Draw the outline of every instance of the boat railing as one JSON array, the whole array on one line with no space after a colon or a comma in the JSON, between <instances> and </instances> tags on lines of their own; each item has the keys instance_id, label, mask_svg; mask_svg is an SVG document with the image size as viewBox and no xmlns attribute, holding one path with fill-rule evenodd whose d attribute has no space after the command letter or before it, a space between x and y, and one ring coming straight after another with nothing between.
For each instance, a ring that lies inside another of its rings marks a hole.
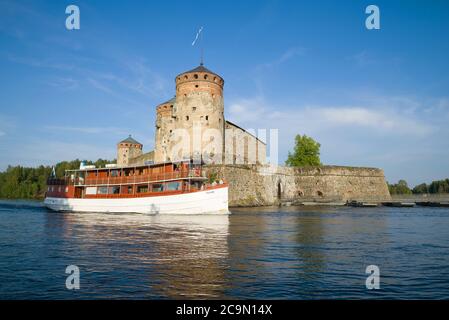
<instances>
[{"instance_id":1,"label":"boat railing","mask_svg":"<svg viewBox=\"0 0 449 320\"><path fill-rule=\"evenodd\" d=\"M84 178L82 177L66 177L62 179L50 178L47 182L48 185L74 185L78 186L87 185L98 185L121 184L131 184L172 180L187 178L195 178L204 177L202 170L196 169L184 170L162 173L143 174L139 175L120 176L98 177L89 177ZM93 174L91 170L90 174Z\"/></svg>"}]
</instances>

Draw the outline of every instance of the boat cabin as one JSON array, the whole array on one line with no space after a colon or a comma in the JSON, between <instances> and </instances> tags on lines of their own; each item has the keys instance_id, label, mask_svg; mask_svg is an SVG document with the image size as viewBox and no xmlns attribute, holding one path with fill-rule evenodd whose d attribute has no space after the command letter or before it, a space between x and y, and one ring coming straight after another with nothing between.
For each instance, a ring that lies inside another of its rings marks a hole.
<instances>
[{"instance_id":1,"label":"boat cabin","mask_svg":"<svg viewBox=\"0 0 449 320\"><path fill-rule=\"evenodd\" d=\"M109 165L104 168L95 168L91 166L86 167L76 170L66 170L64 178L49 178L47 183L48 187L46 197L69 198L112 198L143 197L175 194L198 191L214 186L207 183L208 179L205 175L200 164L196 164L190 161L181 161L179 162L169 162L147 165L118 167L113 165Z\"/></svg>"}]
</instances>

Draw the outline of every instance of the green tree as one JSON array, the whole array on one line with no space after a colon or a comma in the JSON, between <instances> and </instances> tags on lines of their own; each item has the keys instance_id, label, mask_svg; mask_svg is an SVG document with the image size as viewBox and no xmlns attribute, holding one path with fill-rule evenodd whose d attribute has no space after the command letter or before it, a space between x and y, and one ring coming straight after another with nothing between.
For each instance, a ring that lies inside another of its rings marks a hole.
<instances>
[{"instance_id":1,"label":"green tree","mask_svg":"<svg viewBox=\"0 0 449 320\"><path fill-rule=\"evenodd\" d=\"M407 182L404 180L399 180L397 184L393 184L393 185L388 184L390 194L412 194L412 192L408 186Z\"/></svg>"},{"instance_id":2,"label":"green tree","mask_svg":"<svg viewBox=\"0 0 449 320\"><path fill-rule=\"evenodd\" d=\"M320 157L320 147L321 145L312 138L305 135L296 135L295 140L295 146L292 154L289 151L288 157L285 163L288 166L304 167L307 166L321 166Z\"/></svg>"},{"instance_id":3,"label":"green tree","mask_svg":"<svg viewBox=\"0 0 449 320\"><path fill-rule=\"evenodd\" d=\"M0 172L0 198L13 199L42 199L44 196L47 188L46 183L52 171L52 166L40 166L35 168L28 168L20 166L8 166L5 172ZM60 177L64 176L65 170L74 169L78 169L81 161L77 159L72 161L64 161L56 164L55 167L56 175ZM99 159L95 163L87 160L87 164L94 164L98 167L104 167L106 163L111 163L111 161Z\"/></svg>"},{"instance_id":4,"label":"green tree","mask_svg":"<svg viewBox=\"0 0 449 320\"><path fill-rule=\"evenodd\" d=\"M443 180L433 181L429 186L429 193L449 193L449 179L447 179Z\"/></svg>"},{"instance_id":5,"label":"green tree","mask_svg":"<svg viewBox=\"0 0 449 320\"><path fill-rule=\"evenodd\" d=\"M413 194L425 194L429 192L429 191L428 187L426 183L423 183L416 186L412 189Z\"/></svg>"}]
</instances>

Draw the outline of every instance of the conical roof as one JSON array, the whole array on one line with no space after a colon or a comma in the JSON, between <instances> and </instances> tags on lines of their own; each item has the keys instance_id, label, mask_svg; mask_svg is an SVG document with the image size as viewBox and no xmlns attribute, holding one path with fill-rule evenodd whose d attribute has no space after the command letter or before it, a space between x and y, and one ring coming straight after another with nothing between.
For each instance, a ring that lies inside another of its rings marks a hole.
<instances>
[{"instance_id":1,"label":"conical roof","mask_svg":"<svg viewBox=\"0 0 449 320\"><path fill-rule=\"evenodd\" d=\"M174 104L176 101L176 96L175 96L169 100L162 103L158 104L158 106L168 104Z\"/></svg>"},{"instance_id":2,"label":"conical roof","mask_svg":"<svg viewBox=\"0 0 449 320\"><path fill-rule=\"evenodd\" d=\"M221 76L214 72L208 69L202 64L199 65L199 66L191 70L184 72L181 73L177 76L187 73L191 73L200 72L209 73L217 76L221 78Z\"/></svg>"},{"instance_id":3,"label":"conical roof","mask_svg":"<svg viewBox=\"0 0 449 320\"><path fill-rule=\"evenodd\" d=\"M137 144L141 145L141 143L140 143L133 138L132 137L130 134L129 137L119 142L120 143L126 143Z\"/></svg>"}]
</instances>

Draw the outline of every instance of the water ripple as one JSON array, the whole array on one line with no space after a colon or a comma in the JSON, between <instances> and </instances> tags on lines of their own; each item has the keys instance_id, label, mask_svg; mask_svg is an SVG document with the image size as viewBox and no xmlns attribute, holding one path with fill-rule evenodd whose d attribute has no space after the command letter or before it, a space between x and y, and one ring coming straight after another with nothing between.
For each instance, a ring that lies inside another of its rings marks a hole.
<instances>
[{"instance_id":1,"label":"water ripple","mask_svg":"<svg viewBox=\"0 0 449 320\"><path fill-rule=\"evenodd\" d=\"M231 216L150 216L135 214L65 214L49 212L36 202L22 202L0 201L0 299L148 299L197 298L201 299L224 298L267 299L449 299L449 209L435 208L298 208L294 207L235 209ZM71 292L65 288L65 267L71 264L78 265L81 273L81 290ZM379 266L381 274L381 290L367 290L365 268L372 264Z\"/></svg>"}]
</instances>

